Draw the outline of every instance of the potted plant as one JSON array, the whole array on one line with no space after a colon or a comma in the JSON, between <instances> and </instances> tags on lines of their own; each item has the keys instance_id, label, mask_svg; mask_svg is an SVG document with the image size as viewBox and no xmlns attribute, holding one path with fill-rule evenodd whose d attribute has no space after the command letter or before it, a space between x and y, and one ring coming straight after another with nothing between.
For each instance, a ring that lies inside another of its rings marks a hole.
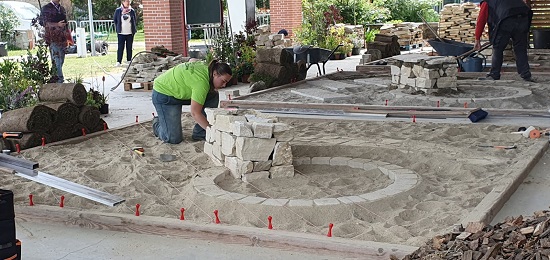
<instances>
[{"instance_id":1,"label":"potted plant","mask_svg":"<svg viewBox=\"0 0 550 260\"><path fill-rule=\"evenodd\" d=\"M109 104L107 103L109 94L105 95L104 88L105 77L103 76L102 80L103 82L103 87L102 92L98 91L99 87L96 86L97 90L93 87L91 87L87 94L86 106L87 105L89 105L96 108L100 111L101 114L108 114L109 112Z\"/></svg>"},{"instance_id":2,"label":"potted plant","mask_svg":"<svg viewBox=\"0 0 550 260\"><path fill-rule=\"evenodd\" d=\"M349 35L349 37L350 40L353 45L352 51L352 55L359 55L360 53L360 49L363 48L364 44L364 40L360 38L356 32L353 33Z\"/></svg>"},{"instance_id":3,"label":"potted plant","mask_svg":"<svg viewBox=\"0 0 550 260\"><path fill-rule=\"evenodd\" d=\"M246 61L244 62L242 62L238 67L237 65L236 71L237 77L240 78L243 83L249 83L249 78L252 73L254 73L254 66L252 62Z\"/></svg>"}]
</instances>

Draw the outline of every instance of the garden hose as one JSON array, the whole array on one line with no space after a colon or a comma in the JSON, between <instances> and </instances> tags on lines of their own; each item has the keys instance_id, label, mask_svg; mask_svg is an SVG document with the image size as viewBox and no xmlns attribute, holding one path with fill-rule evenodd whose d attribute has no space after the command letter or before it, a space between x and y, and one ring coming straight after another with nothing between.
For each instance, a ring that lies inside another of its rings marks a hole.
<instances>
[{"instance_id":1,"label":"garden hose","mask_svg":"<svg viewBox=\"0 0 550 260\"><path fill-rule=\"evenodd\" d=\"M146 53L158 55L160 54L155 52L149 51L140 51L133 56L128 65L128 67L122 76L120 80L117 84L117 85L111 88L111 92L112 91L116 90L123 81L127 74L130 67L133 62L134 59L139 55L144 54L142 53Z\"/></svg>"}]
</instances>

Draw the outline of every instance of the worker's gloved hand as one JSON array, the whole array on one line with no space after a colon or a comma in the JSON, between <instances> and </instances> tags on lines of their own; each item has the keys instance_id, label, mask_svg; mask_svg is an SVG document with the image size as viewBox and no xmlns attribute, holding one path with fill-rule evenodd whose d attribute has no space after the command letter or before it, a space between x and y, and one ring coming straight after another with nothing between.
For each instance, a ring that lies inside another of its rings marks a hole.
<instances>
[{"instance_id":1,"label":"worker's gloved hand","mask_svg":"<svg viewBox=\"0 0 550 260\"><path fill-rule=\"evenodd\" d=\"M476 50L480 50L481 48L480 40L475 40L474 49Z\"/></svg>"}]
</instances>

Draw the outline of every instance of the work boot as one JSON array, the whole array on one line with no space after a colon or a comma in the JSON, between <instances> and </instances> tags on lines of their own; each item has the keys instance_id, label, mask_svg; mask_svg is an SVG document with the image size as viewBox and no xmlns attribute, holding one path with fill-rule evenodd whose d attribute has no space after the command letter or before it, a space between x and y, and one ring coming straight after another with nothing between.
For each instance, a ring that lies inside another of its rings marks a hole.
<instances>
[{"instance_id":1,"label":"work boot","mask_svg":"<svg viewBox=\"0 0 550 260\"><path fill-rule=\"evenodd\" d=\"M523 78L524 81L531 82L535 83L536 81L531 77L527 78Z\"/></svg>"},{"instance_id":2,"label":"work boot","mask_svg":"<svg viewBox=\"0 0 550 260\"><path fill-rule=\"evenodd\" d=\"M493 76L489 75L486 75L486 77L481 77L477 79L480 80L497 80L499 79L495 79Z\"/></svg>"}]
</instances>

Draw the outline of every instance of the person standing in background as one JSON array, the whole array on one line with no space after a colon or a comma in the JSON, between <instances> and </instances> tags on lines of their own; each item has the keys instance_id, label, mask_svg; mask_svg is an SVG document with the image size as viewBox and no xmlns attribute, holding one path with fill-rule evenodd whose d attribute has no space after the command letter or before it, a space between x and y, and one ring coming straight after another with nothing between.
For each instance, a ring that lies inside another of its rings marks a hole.
<instances>
[{"instance_id":1,"label":"person standing in background","mask_svg":"<svg viewBox=\"0 0 550 260\"><path fill-rule=\"evenodd\" d=\"M65 60L65 52L67 45L68 33L70 38L70 33L68 30L66 12L64 7L60 5L60 0L50 0L52 1L42 7L39 21L40 25L44 26L45 30L44 40L49 47L52 62L56 69L57 75L57 83L64 83L64 77L62 68Z\"/></svg>"},{"instance_id":2,"label":"person standing in background","mask_svg":"<svg viewBox=\"0 0 550 260\"><path fill-rule=\"evenodd\" d=\"M513 48L516 60L517 73L526 81L533 82L528 61L527 53L529 32L533 13L525 0L483 0L480 5L480 11L477 19L474 49L481 50L480 38L486 24L489 24L489 35L490 41L493 46L492 61L491 70L485 79L494 80L499 80L503 62L503 53L511 38L513 42Z\"/></svg>"},{"instance_id":3,"label":"person standing in background","mask_svg":"<svg viewBox=\"0 0 550 260\"><path fill-rule=\"evenodd\" d=\"M128 64L132 58L132 47L135 33L137 32L137 26L136 12L131 8L129 0L121 0L121 6L115 10L113 18L118 38L117 59L116 67L121 65L124 49L126 46L126 57Z\"/></svg>"}]
</instances>

